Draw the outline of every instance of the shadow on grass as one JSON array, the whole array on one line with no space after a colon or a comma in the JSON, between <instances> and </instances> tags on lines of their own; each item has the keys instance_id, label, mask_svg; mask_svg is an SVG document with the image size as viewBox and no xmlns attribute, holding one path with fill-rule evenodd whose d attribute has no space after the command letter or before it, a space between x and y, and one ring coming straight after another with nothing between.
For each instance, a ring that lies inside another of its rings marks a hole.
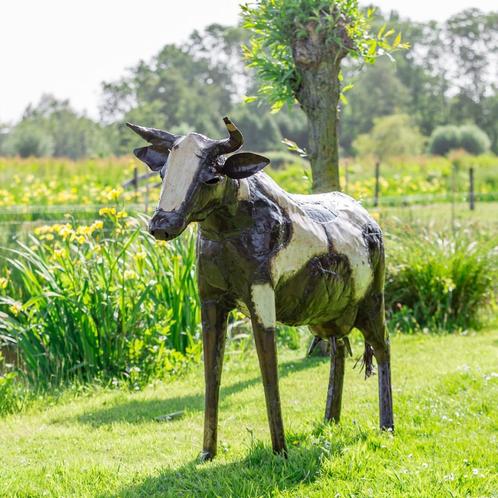
<instances>
[{"instance_id":1,"label":"shadow on grass","mask_svg":"<svg viewBox=\"0 0 498 498\"><path fill-rule=\"evenodd\" d=\"M111 496L120 497L160 496L169 497L188 496L217 497L235 497L274 496L275 492L289 490L302 485L310 484L323 475L322 465L325 459L342 458L345 449L366 440L368 433L358 430L344 432L331 427L321 427L312 435L301 433L287 438L290 442L289 459L284 459L273 454L271 449L259 443L252 446L245 458L234 462L226 463L214 461L206 464L201 464L196 460L177 468L164 469L156 475L134 480L133 484L123 487ZM306 490L301 488L299 496L306 496Z\"/></svg>"},{"instance_id":2,"label":"shadow on grass","mask_svg":"<svg viewBox=\"0 0 498 498\"><path fill-rule=\"evenodd\" d=\"M153 420L158 417L171 413L185 410L189 412L195 412L204 410L204 394L199 394L186 395L163 399L159 398L148 400L127 400L123 402L117 402L111 406L88 412L78 416L76 420L96 427L117 422L141 423ZM279 368L279 377L283 378L292 373L312 368L323 363L324 358L305 358L298 360L283 362ZM253 378L221 387L220 399L222 400L245 389L261 382L261 378L258 376Z\"/></svg>"},{"instance_id":3,"label":"shadow on grass","mask_svg":"<svg viewBox=\"0 0 498 498\"><path fill-rule=\"evenodd\" d=\"M230 463L220 463L216 461L202 465L196 460L177 468L163 470L158 475L147 477L119 490L115 497L149 497L153 496L170 497L190 496L215 497L238 497L273 496L276 491L289 490L303 484L310 484L321 476L323 458L340 458L346 447L353 446L359 441L365 439L365 434L359 431L329 442L329 437L309 439L310 435L294 435L294 446L291 446L287 460L273 454L271 449L258 443L253 446L246 457L241 460Z\"/></svg>"}]
</instances>

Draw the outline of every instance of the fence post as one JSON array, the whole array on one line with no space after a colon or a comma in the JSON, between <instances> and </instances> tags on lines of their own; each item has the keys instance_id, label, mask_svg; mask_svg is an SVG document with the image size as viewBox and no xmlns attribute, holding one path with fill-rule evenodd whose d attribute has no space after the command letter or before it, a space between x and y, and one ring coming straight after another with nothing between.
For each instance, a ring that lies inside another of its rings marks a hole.
<instances>
[{"instance_id":1,"label":"fence post","mask_svg":"<svg viewBox=\"0 0 498 498\"><path fill-rule=\"evenodd\" d=\"M469 204L470 210L474 210L475 208L475 200L474 179L474 168L470 166L469 171Z\"/></svg>"},{"instance_id":2,"label":"fence post","mask_svg":"<svg viewBox=\"0 0 498 498\"><path fill-rule=\"evenodd\" d=\"M374 202L374 207L378 207L379 205L380 184L380 161L377 160L375 164L375 181Z\"/></svg>"},{"instance_id":3,"label":"fence post","mask_svg":"<svg viewBox=\"0 0 498 498\"><path fill-rule=\"evenodd\" d=\"M135 193L135 199L137 199L138 195L138 169L135 165L133 175L133 182Z\"/></svg>"},{"instance_id":4,"label":"fence post","mask_svg":"<svg viewBox=\"0 0 498 498\"><path fill-rule=\"evenodd\" d=\"M149 184L148 180L146 184L145 195L145 211L146 215L148 213L149 203Z\"/></svg>"},{"instance_id":5,"label":"fence post","mask_svg":"<svg viewBox=\"0 0 498 498\"><path fill-rule=\"evenodd\" d=\"M452 232L455 233L456 205L455 195L456 189L456 176L457 170L456 161L452 162L451 186L451 222Z\"/></svg>"}]
</instances>

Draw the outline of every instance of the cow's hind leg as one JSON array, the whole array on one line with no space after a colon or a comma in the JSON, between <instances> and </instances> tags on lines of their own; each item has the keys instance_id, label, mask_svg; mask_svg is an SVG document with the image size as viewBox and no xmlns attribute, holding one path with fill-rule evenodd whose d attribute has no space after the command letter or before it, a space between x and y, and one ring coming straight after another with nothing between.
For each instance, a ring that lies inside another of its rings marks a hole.
<instances>
[{"instance_id":1,"label":"cow's hind leg","mask_svg":"<svg viewBox=\"0 0 498 498\"><path fill-rule=\"evenodd\" d=\"M347 335L353 326L349 323L343 323L339 324L335 322L311 327L312 331L318 336L327 337L330 344L330 371L325 410L325 421L339 422L340 420L345 369L345 359L348 354L352 355L351 348ZM355 309L351 315L355 316Z\"/></svg>"},{"instance_id":2,"label":"cow's hind leg","mask_svg":"<svg viewBox=\"0 0 498 498\"><path fill-rule=\"evenodd\" d=\"M360 309L357 326L363 334L365 339L366 355L368 355L371 347L377 363L378 369L379 405L379 416L380 428L384 430L394 430L393 408L391 378L390 346L385 324L384 313L384 303L383 294L381 293L368 298L364 309ZM365 366L368 368L368 361Z\"/></svg>"},{"instance_id":3,"label":"cow's hind leg","mask_svg":"<svg viewBox=\"0 0 498 498\"><path fill-rule=\"evenodd\" d=\"M340 419L342 402L342 396L345 368L346 346L344 339L337 339L333 337L329 339L330 341L330 370L329 383L327 393L325 413L325 421L333 421L338 423Z\"/></svg>"}]
</instances>

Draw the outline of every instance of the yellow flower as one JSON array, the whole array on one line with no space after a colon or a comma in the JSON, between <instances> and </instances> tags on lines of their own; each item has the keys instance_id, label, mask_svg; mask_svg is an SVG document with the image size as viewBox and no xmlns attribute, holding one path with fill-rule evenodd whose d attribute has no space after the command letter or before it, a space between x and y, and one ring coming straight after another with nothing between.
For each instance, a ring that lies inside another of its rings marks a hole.
<instances>
[{"instance_id":1,"label":"yellow flower","mask_svg":"<svg viewBox=\"0 0 498 498\"><path fill-rule=\"evenodd\" d=\"M34 229L35 236L36 235L41 235L45 234L50 233L51 229L52 228L48 225L44 225Z\"/></svg>"},{"instance_id":2,"label":"yellow flower","mask_svg":"<svg viewBox=\"0 0 498 498\"><path fill-rule=\"evenodd\" d=\"M104 207L99 210L99 215L102 216L108 215L109 216L115 216L116 214L116 209L114 208Z\"/></svg>"},{"instance_id":3,"label":"yellow flower","mask_svg":"<svg viewBox=\"0 0 498 498\"><path fill-rule=\"evenodd\" d=\"M71 225L67 224L61 229L60 233L61 237L65 240L70 237L74 236L74 232L72 229Z\"/></svg>"},{"instance_id":4,"label":"yellow flower","mask_svg":"<svg viewBox=\"0 0 498 498\"><path fill-rule=\"evenodd\" d=\"M98 220L93 223L91 227L92 227L93 231L98 230L99 230L103 229L104 225L102 221Z\"/></svg>"},{"instance_id":5,"label":"yellow flower","mask_svg":"<svg viewBox=\"0 0 498 498\"><path fill-rule=\"evenodd\" d=\"M134 259L138 261L142 261L145 260L147 255L145 251L140 251L134 255Z\"/></svg>"},{"instance_id":6,"label":"yellow flower","mask_svg":"<svg viewBox=\"0 0 498 498\"><path fill-rule=\"evenodd\" d=\"M136 274L134 271L130 270L126 270L124 273L124 279L127 280L131 280L135 279L137 275Z\"/></svg>"},{"instance_id":7,"label":"yellow flower","mask_svg":"<svg viewBox=\"0 0 498 498\"><path fill-rule=\"evenodd\" d=\"M0 290L5 290L7 287L8 283L8 279L3 277L0 277Z\"/></svg>"},{"instance_id":8,"label":"yellow flower","mask_svg":"<svg viewBox=\"0 0 498 498\"><path fill-rule=\"evenodd\" d=\"M17 317L21 312L22 311L22 307L20 303L16 302L10 306L9 309L12 314Z\"/></svg>"},{"instance_id":9,"label":"yellow flower","mask_svg":"<svg viewBox=\"0 0 498 498\"><path fill-rule=\"evenodd\" d=\"M123 189L121 188L115 188L117 189L113 189L106 194L106 198L110 201L114 201L118 199L121 195L123 193Z\"/></svg>"},{"instance_id":10,"label":"yellow flower","mask_svg":"<svg viewBox=\"0 0 498 498\"><path fill-rule=\"evenodd\" d=\"M123 210L124 211L118 211L116 215L117 219L124 218L128 216L128 213L127 212Z\"/></svg>"},{"instance_id":11,"label":"yellow flower","mask_svg":"<svg viewBox=\"0 0 498 498\"><path fill-rule=\"evenodd\" d=\"M91 235L93 231L92 228L93 227L85 226L79 226L76 231L76 234L79 235Z\"/></svg>"},{"instance_id":12,"label":"yellow flower","mask_svg":"<svg viewBox=\"0 0 498 498\"><path fill-rule=\"evenodd\" d=\"M81 235L77 237L76 240L79 244L83 244L87 241L86 240L85 236Z\"/></svg>"}]
</instances>

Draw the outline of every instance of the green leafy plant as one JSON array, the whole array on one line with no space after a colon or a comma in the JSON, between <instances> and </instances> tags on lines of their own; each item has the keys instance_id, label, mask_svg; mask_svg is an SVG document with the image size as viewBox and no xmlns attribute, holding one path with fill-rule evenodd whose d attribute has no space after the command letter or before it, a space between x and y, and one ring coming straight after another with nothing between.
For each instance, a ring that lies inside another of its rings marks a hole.
<instances>
[{"instance_id":1,"label":"green leafy plant","mask_svg":"<svg viewBox=\"0 0 498 498\"><path fill-rule=\"evenodd\" d=\"M250 43L243 48L250 67L255 68L263 83L259 89L259 94L267 99L275 112L286 104L293 104L296 99L296 93L301 83L301 75L295 64L295 47L299 40L306 40L310 35L310 26L319 34L323 33L324 47L338 58L348 55L363 62L372 63L379 57L397 49L408 48L409 45L401 40L401 34L384 26L376 34L369 32L376 9L370 8L365 12L359 9L357 0L260 0L255 4L246 4L241 6L243 17L243 27L252 31ZM343 96L350 89L351 84L342 87ZM256 97L250 96L247 101L254 101Z\"/></svg>"},{"instance_id":2,"label":"green leafy plant","mask_svg":"<svg viewBox=\"0 0 498 498\"><path fill-rule=\"evenodd\" d=\"M14 372L5 372L4 374L0 373L0 415L20 412L24 407L27 395L27 391L23 388L22 384L18 379L18 375ZM0 359L1 361L1 354Z\"/></svg>"},{"instance_id":3,"label":"green leafy plant","mask_svg":"<svg viewBox=\"0 0 498 498\"><path fill-rule=\"evenodd\" d=\"M425 329L432 332L440 330L452 331L478 327L482 324L484 308L491 304L496 291L497 238L483 235L479 236L475 231L460 230L455 236L427 231L417 234L408 232L389 246L386 285L386 307L391 328L406 332L413 332Z\"/></svg>"},{"instance_id":4,"label":"green leafy plant","mask_svg":"<svg viewBox=\"0 0 498 498\"><path fill-rule=\"evenodd\" d=\"M183 368L188 356L198 355L198 340L200 317L194 270L195 259L194 238L190 232L183 238L167 244L157 243L142 227L143 223L114 208L103 208L101 218L90 225L74 226L70 223L40 226L27 244L19 243L17 248L8 250L6 258L10 273L0 291L0 330L19 349L20 369L31 384L56 385L69 380L88 381L95 378L125 380L137 387L150 378Z\"/></svg>"}]
</instances>

